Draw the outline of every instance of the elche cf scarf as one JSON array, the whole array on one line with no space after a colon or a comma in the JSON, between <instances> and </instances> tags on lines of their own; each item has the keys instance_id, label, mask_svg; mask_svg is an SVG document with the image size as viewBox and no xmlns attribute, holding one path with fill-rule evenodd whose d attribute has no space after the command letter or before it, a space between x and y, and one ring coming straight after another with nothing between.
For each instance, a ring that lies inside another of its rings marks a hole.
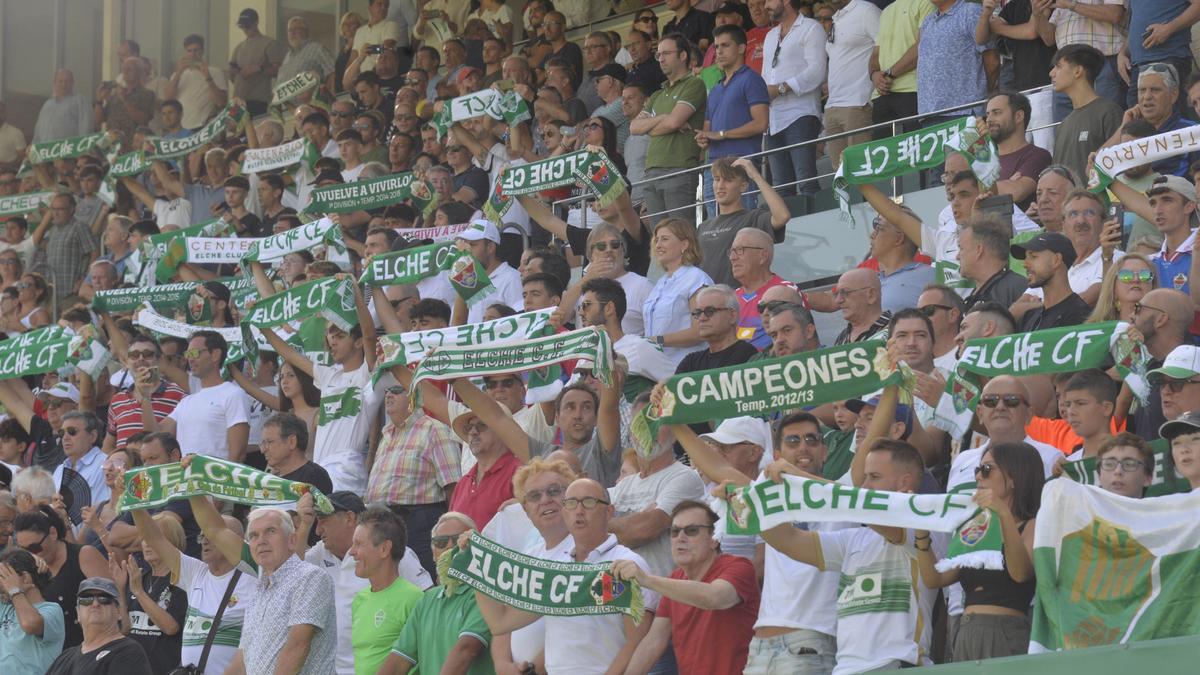
<instances>
[{"instance_id":1,"label":"elche cf scarf","mask_svg":"<svg viewBox=\"0 0 1200 675\"><path fill-rule=\"evenodd\" d=\"M271 104L276 106L285 104L300 96L304 93L317 87L320 83L320 78L314 73L310 71L305 71L284 82L278 84L274 87Z\"/></svg>"},{"instance_id":2,"label":"elche cf scarf","mask_svg":"<svg viewBox=\"0 0 1200 675\"><path fill-rule=\"evenodd\" d=\"M944 163L946 151L956 151L967 155L971 168L984 189L989 189L1000 177L999 155L992 138L979 135L975 117L965 117L881 140L849 146L843 153L842 161L834 177L833 187L843 218L852 221L848 186L884 181L916 171L935 167Z\"/></svg>"},{"instance_id":3,"label":"elche cf scarf","mask_svg":"<svg viewBox=\"0 0 1200 675\"><path fill-rule=\"evenodd\" d=\"M466 550L454 548L446 554L452 555L444 584L447 593L452 595L458 592L458 581L500 602L524 611L545 616L582 616L608 614L626 614L638 625L644 612L642 593L635 580L618 581L610 572L612 562L588 563L554 561L533 557L507 548L473 532Z\"/></svg>"},{"instance_id":4,"label":"elche cf scarf","mask_svg":"<svg viewBox=\"0 0 1200 675\"><path fill-rule=\"evenodd\" d=\"M248 120L248 114L246 109L233 102L229 102L217 115L197 131L187 137L168 139L159 137L148 139L153 149L153 159L169 159L184 156L214 141L228 132L236 132Z\"/></svg>"},{"instance_id":5,"label":"elche cf scarf","mask_svg":"<svg viewBox=\"0 0 1200 675\"><path fill-rule=\"evenodd\" d=\"M933 424L956 437L961 437L967 430L981 394L983 377L1058 373L1105 367L1110 361L1138 399L1144 404L1149 394L1149 385L1145 376L1149 355L1143 344L1131 338L1129 323L1113 321L969 340L965 345L955 371L947 381L946 388L936 408Z\"/></svg>"},{"instance_id":6,"label":"elche cf scarf","mask_svg":"<svg viewBox=\"0 0 1200 675\"><path fill-rule=\"evenodd\" d=\"M68 328L52 325L36 329L7 339L0 343L0 380L54 372L66 376L78 369L96 379L111 360L110 352L98 341L94 327L88 325L78 334Z\"/></svg>"},{"instance_id":7,"label":"elche cf scarf","mask_svg":"<svg viewBox=\"0 0 1200 675\"><path fill-rule=\"evenodd\" d=\"M328 277L307 282L258 301L242 319L243 327L273 328L280 325L314 316L320 316L344 331L349 331L357 322L356 303L351 279Z\"/></svg>"},{"instance_id":8,"label":"elche cf scarf","mask_svg":"<svg viewBox=\"0 0 1200 675\"><path fill-rule=\"evenodd\" d=\"M1030 653L1080 648L1200 634L1200 584L1196 583L1200 562L1200 491L1143 499L1131 499L1068 480L1058 479L1045 483L1034 539L1034 564L1037 581L1030 646Z\"/></svg>"},{"instance_id":9,"label":"elche cf scarf","mask_svg":"<svg viewBox=\"0 0 1200 675\"><path fill-rule=\"evenodd\" d=\"M53 191L40 191L42 192L20 194L7 196L0 196L0 217L6 218L10 216L22 215L36 211L42 206L48 206L50 202L57 193Z\"/></svg>"},{"instance_id":10,"label":"elche cf scarf","mask_svg":"<svg viewBox=\"0 0 1200 675\"><path fill-rule=\"evenodd\" d=\"M105 151L115 143L115 139L113 135L107 132L99 132L75 137L31 144L24 160L17 174L23 176L31 173L33 166L61 159L74 158L97 151Z\"/></svg>"},{"instance_id":11,"label":"elche cf scarf","mask_svg":"<svg viewBox=\"0 0 1200 675\"><path fill-rule=\"evenodd\" d=\"M506 167L496 182L483 209L488 218L497 223L501 222L516 196L532 194L550 189L578 184L586 189L598 200L599 206L604 207L614 203L626 189L625 182L615 164L601 151L580 150L571 153L552 157L534 162Z\"/></svg>"},{"instance_id":12,"label":"elche cf scarf","mask_svg":"<svg viewBox=\"0 0 1200 675\"><path fill-rule=\"evenodd\" d=\"M514 91L500 92L494 89L486 89L451 99L435 117L432 121L439 138L444 138L447 132L454 123L485 115L504 122L510 126L530 119L528 105L523 98Z\"/></svg>"},{"instance_id":13,"label":"elche cf scarf","mask_svg":"<svg viewBox=\"0 0 1200 675\"><path fill-rule=\"evenodd\" d=\"M378 367L382 369L416 363L426 356L431 350L444 347L491 346L513 343L544 336L549 326L549 319L555 309L551 308L522 313L489 321L435 329L380 336L379 341Z\"/></svg>"},{"instance_id":14,"label":"elche cf scarf","mask_svg":"<svg viewBox=\"0 0 1200 675\"><path fill-rule=\"evenodd\" d=\"M304 250L309 250L326 243L336 251L345 252L346 247L340 226L328 218L321 218L274 235L255 240L248 248L240 260L244 275L251 275L250 262L258 262L266 264L279 262L288 254Z\"/></svg>"},{"instance_id":15,"label":"elche cf scarf","mask_svg":"<svg viewBox=\"0 0 1200 675\"><path fill-rule=\"evenodd\" d=\"M242 464L219 458L202 455L191 455L190 463L186 467L180 462L132 469L124 473L125 489L117 506L119 512L162 507L170 502L197 496L215 497L219 500L260 507L275 507L293 504L306 494L312 494L317 513L328 514L334 510L326 495L310 484L284 479Z\"/></svg>"},{"instance_id":16,"label":"elche cf scarf","mask_svg":"<svg viewBox=\"0 0 1200 675\"><path fill-rule=\"evenodd\" d=\"M455 292L471 307L489 296L496 290L483 265L468 251L459 249L453 241L443 241L423 246L401 250L372 257L360 278L360 283L373 286L408 285L445 272Z\"/></svg>"}]
</instances>

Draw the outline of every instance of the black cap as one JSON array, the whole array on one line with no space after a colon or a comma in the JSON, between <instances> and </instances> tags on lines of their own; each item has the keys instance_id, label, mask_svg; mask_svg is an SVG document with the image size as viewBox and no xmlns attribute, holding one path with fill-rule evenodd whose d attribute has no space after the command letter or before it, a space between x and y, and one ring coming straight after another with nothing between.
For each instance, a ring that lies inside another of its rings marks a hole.
<instances>
[{"instance_id":1,"label":"black cap","mask_svg":"<svg viewBox=\"0 0 1200 675\"><path fill-rule=\"evenodd\" d=\"M1173 420L1164 423L1159 429L1159 436L1168 440L1172 440L1179 435L1200 432L1200 412L1193 411L1185 413Z\"/></svg>"},{"instance_id":2,"label":"black cap","mask_svg":"<svg viewBox=\"0 0 1200 675\"><path fill-rule=\"evenodd\" d=\"M248 25L257 24L260 19L256 10L248 8L241 11L237 19L236 24L239 28Z\"/></svg>"},{"instance_id":3,"label":"black cap","mask_svg":"<svg viewBox=\"0 0 1200 675\"><path fill-rule=\"evenodd\" d=\"M328 496L335 512L351 512L357 514L363 512L366 507L361 497L356 493L349 491L335 491Z\"/></svg>"},{"instance_id":4,"label":"black cap","mask_svg":"<svg viewBox=\"0 0 1200 675\"><path fill-rule=\"evenodd\" d=\"M314 186L324 181L333 181L339 183L343 183L345 182L340 172L328 170L324 170L319 173L310 185L310 186Z\"/></svg>"},{"instance_id":5,"label":"black cap","mask_svg":"<svg viewBox=\"0 0 1200 675\"><path fill-rule=\"evenodd\" d=\"M750 26L752 20L750 16L748 5L727 1L722 4L713 12L713 16L721 14L737 14L743 18L742 27Z\"/></svg>"},{"instance_id":6,"label":"black cap","mask_svg":"<svg viewBox=\"0 0 1200 675\"><path fill-rule=\"evenodd\" d=\"M1013 257L1024 261L1027 252L1051 251L1061 255L1065 266L1069 267L1076 261L1076 252L1070 240L1064 235L1058 232L1044 232L1031 239L1022 243L1011 245L1010 250Z\"/></svg>"},{"instance_id":7,"label":"black cap","mask_svg":"<svg viewBox=\"0 0 1200 675\"><path fill-rule=\"evenodd\" d=\"M595 70L591 71L591 75L596 78L603 76L607 76L612 77L625 84L628 74L627 69L619 64L610 62Z\"/></svg>"}]
</instances>

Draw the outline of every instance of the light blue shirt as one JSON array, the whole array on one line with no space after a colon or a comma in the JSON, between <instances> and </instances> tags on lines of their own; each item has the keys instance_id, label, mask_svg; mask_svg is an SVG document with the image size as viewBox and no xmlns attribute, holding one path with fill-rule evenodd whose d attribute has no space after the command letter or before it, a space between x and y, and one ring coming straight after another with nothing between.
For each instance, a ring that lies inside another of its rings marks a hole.
<instances>
[{"instance_id":1,"label":"light blue shirt","mask_svg":"<svg viewBox=\"0 0 1200 675\"><path fill-rule=\"evenodd\" d=\"M882 309L894 314L902 309L916 307L919 296L927 285L934 284L936 272L930 265L914 262L900 268L889 274L879 273Z\"/></svg>"},{"instance_id":2,"label":"light blue shirt","mask_svg":"<svg viewBox=\"0 0 1200 675\"><path fill-rule=\"evenodd\" d=\"M8 603L0 604L0 671L8 675L43 675L62 651L65 635L65 623L61 607L56 603L44 601L34 605L43 619L43 632L41 637L25 633L21 627L14 607Z\"/></svg>"},{"instance_id":3,"label":"light blue shirt","mask_svg":"<svg viewBox=\"0 0 1200 675\"><path fill-rule=\"evenodd\" d=\"M660 276L643 304L644 336L651 337L664 335L687 329L692 325L688 299L701 286L712 285L713 281L706 272L695 266L683 265L672 274ZM685 355L704 346L700 345L691 348L663 347L663 352L676 367Z\"/></svg>"},{"instance_id":4,"label":"light blue shirt","mask_svg":"<svg viewBox=\"0 0 1200 675\"><path fill-rule=\"evenodd\" d=\"M98 446L94 446L89 452L75 461L68 458L54 470L53 478L56 486L61 486L62 476L64 467L72 469L81 475L89 485L91 492L91 505L95 505L111 498L111 490L104 481L103 463L106 457Z\"/></svg>"}]
</instances>

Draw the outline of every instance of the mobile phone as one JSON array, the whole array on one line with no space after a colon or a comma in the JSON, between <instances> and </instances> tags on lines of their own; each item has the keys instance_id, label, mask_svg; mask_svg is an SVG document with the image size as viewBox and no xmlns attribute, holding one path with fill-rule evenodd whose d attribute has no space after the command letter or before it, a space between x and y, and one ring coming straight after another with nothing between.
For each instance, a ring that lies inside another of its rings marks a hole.
<instances>
[{"instance_id":1,"label":"mobile phone","mask_svg":"<svg viewBox=\"0 0 1200 675\"><path fill-rule=\"evenodd\" d=\"M148 381L157 381L160 377L159 366L153 366L148 369Z\"/></svg>"},{"instance_id":2,"label":"mobile phone","mask_svg":"<svg viewBox=\"0 0 1200 675\"><path fill-rule=\"evenodd\" d=\"M383 52L383 48L381 45L370 45L365 50L366 55L377 55Z\"/></svg>"},{"instance_id":3,"label":"mobile phone","mask_svg":"<svg viewBox=\"0 0 1200 675\"><path fill-rule=\"evenodd\" d=\"M1009 225L1010 229L1012 226L1012 220L1014 204L1012 196L1007 194L1001 194L980 199L977 205L980 211L994 214Z\"/></svg>"},{"instance_id":4,"label":"mobile phone","mask_svg":"<svg viewBox=\"0 0 1200 675\"><path fill-rule=\"evenodd\" d=\"M1125 210L1123 204L1115 203L1109 207L1108 218L1111 220L1115 219L1118 223L1118 226L1123 226Z\"/></svg>"},{"instance_id":5,"label":"mobile phone","mask_svg":"<svg viewBox=\"0 0 1200 675\"><path fill-rule=\"evenodd\" d=\"M566 136L572 136L576 135L576 128L573 126L560 126L559 129L561 135Z\"/></svg>"}]
</instances>

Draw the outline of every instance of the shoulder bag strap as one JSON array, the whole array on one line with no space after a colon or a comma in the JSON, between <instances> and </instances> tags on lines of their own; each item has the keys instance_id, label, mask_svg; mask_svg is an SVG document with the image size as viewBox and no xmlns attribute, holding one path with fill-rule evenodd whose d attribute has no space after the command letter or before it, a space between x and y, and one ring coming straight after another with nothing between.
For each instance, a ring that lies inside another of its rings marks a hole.
<instances>
[{"instance_id":1,"label":"shoulder bag strap","mask_svg":"<svg viewBox=\"0 0 1200 675\"><path fill-rule=\"evenodd\" d=\"M212 625L206 638L202 653L196 668L196 672L201 674L205 672L206 663L225 609L238 582L242 573L242 569L235 569L234 573L230 580L220 604L214 617Z\"/></svg>"}]
</instances>

